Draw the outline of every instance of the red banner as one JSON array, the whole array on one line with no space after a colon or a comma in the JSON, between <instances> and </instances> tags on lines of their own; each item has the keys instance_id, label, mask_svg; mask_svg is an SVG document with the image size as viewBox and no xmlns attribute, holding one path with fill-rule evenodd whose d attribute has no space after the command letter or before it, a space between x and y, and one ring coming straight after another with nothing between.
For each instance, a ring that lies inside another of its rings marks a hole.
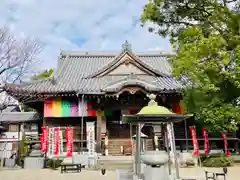
<instances>
[{"instance_id":1,"label":"red banner","mask_svg":"<svg viewBox=\"0 0 240 180\"><path fill-rule=\"evenodd\" d=\"M41 152L47 152L48 144L48 128L44 126L43 128L42 126L42 137L40 135L41 148ZM41 140L42 139L42 142Z\"/></svg>"},{"instance_id":2,"label":"red banner","mask_svg":"<svg viewBox=\"0 0 240 180\"><path fill-rule=\"evenodd\" d=\"M206 157L209 153L209 143L208 136L206 128L202 128L202 133L204 140L204 150Z\"/></svg>"},{"instance_id":3,"label":"red banner","mask_svg":"<svg viewBox=\"0 0 240 180\"><path fill-rule=\"evenodd\" d=\"M42 153L43 151L43 134L40 134L40 149Z\"/></svg>"},{"instance_id":4,"label":"red banner","mask_svg":"<svg viewBox=\"0 0 240 180\"><path fill-rule=\"evenodd\" d=\"M228 150L228 144L226 134L223 132L221 132L221 136L223 140L224 144L224 149L226 156L230 156L230 152Z\"/></svg>"},{"instance_id":5,"label":"red banner","mask_svg":"<svg viewBox=\"0 0 240 180\"><path fill-rule=\"evenodd\" d=\"M73 132L72 128L66 128L66 156L71 157L72 155L72 151L73 139L72 141L73 136Z\"/></svg>"},{"instance_id":6,"label":"red banner","mask_svg":"<svg viewBox=\"0 0 240 180\"><path fill-rule=\"evenodd\" d=\"M194 149L193 154L194 156L198 156L199 154L198 142L196 136L196 132L195 127L190 127L190 131L192 138L193 145Z\"/></svg>"},{"instance_id":7,"label":"red banner","mask_svg":"<svg viewBox=\"0 0 240 180\"><path fill-rule=\"evenodd\" d=\"M54 128L53 129L54 136L53 143L53 156L58 156L59 154L59 129L60 128L56 127Z\"/></svg>"}]
</instances>

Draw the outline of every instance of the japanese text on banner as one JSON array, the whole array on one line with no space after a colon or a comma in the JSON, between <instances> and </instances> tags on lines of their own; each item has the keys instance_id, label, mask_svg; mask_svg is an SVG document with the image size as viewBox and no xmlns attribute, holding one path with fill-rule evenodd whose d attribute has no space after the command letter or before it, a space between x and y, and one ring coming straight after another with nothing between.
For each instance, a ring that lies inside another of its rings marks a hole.
<instances>
[{"instance_id":1,"label":"japanese text on banner","mask_svg":"<svg viewBox=\"0 0 240 180\"><path fill-rule=\"evenodd\" d=\"M42 139L41 152L47 152L48 146L48 128L46 127L42 127Z\"/></svg>"},{"instance_id":2,"label":"japanese text on banner","mask_svg":"<svg viewBox=\"0 0 240 180\"><path fill-rule=\"evenodd\" d=\"M221 136L223 140L224 144L224 149L226 156L230 156L230 152L228 150L228 144L226 134L223 132L221 132Z\"/></svg>"},{"instance_id":3,"label":"japanese text on banner","mask_svg":"<svg viewBox=\"0 0 240 180\"><path fill-rule=\"evenodd\" d=\"M204 138L204 149L205 155L208 155L209 153L209 143L208 136L206 128L202 128L202 134Z\"/></svg>"},{"instance_id":4,"label":"japanese text on banner","mask_svg":"<svg viewBox=\"0 0 240 180\"><path fill-rule=\"evenodd\" d=\"M72 155L72 151L73 139L72 141L73 137L73 132L72 128L66 128L66 156L71 157Z\"/></svg>"},{"instance_id":5,"label":"japanese text on banner","mask_svg":"<svg viewBox=\"0 0 240 180\"><path fill-rule=\"evenodd\" d=\"M53 156L58 156L59 154L59 128L57 127L56 126L53 130L54 134L53 147Z\"/></svg>"}]
</instances>

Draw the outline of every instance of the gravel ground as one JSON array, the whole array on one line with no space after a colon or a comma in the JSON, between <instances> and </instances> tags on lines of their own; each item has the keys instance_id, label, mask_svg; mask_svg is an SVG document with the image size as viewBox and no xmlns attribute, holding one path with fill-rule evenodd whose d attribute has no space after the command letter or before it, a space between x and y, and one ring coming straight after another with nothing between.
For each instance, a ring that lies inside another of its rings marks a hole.
<instances>
[{"instance_id":1,"label":"gravel ground","mask_svg":"<svg viewBox=\"0 0 240 180\"><path fill-rule=\"evenodd\" d=\"M48 180L46 179L53 180L86 180L116 180L116 172L114 171L107 171L106 175L101 175L100 171L86 170L84 170L80 173L67 173L61 174L60 171L56 170L42 169L43 170L29 169L21 169L17 170L0 170L0 180ZM199 180L204 180L204 168L181 168L180 171L181 177L196 178ZM240 178L238 178L240 170L240 166L236 166L228 169L229 170L229 174L227 180L237 180ZM221 172L222 170L223 169L215 168L210 168L212 169L207 168L212 171L217 171Z\"/></svg>"}]
</instances>

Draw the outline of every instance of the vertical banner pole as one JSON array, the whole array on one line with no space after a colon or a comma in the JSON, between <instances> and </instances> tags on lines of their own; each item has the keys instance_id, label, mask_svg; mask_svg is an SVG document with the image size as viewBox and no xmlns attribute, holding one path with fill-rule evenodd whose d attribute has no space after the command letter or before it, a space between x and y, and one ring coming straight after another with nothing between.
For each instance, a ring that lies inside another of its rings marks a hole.
<instances>
[{"instance_id":1,"label":"vertical banner pole","mask_svg":"<svg viewBox=\"0 0 240 180\"><path fill-rule=\"evenodd\" d=\"M139 179L140 178L141 170L141 169L140 152L141 154L140 150L141 152L141 126L139 122L136 126L136 156L135 154L136 160L135 158L136 166L136 175Z\"/></svg>"},{"instance_id":2,"label":"vertical banner pole","mask_svg":"<svg viewBox=\"0 0 240 180\"><path fill-rule=\"evenodd\" d=\"M81 124L81 135L80 140L81 138L80 146L80 150L83 154L83 147L84 145L83 140L84 142L83 138L84 140L83 136L84 137L83 135L84 131L84 126L83 128L84 124L84 118L83 113L84 115L84 109L82 108ZM84 95L82 95L82 101L81 99L82 102L81 103L85 102L84 101Z\"/></svg>"},{"instance_id":3,"label":"vertical banner pole","mask_svg":"<svg viewBox=\"0 0 240 180\"><path fill-rule=\"evenodd\" d=\"M131 149L131 154L132 156L134 151L133 150L134 147L133 146L132 133L132 124L130 122L129 126L130 124L130 135Z\"/></svg>"},{"instance_id":4,"label":"vertical banner pole","mask_svg":"<svg viewBox=\"0 0 240 180\"><path fill-rule=\"evenodd\" d=\"M176 172L176 179L180 179L179 167L177 154L176 150L175 141L174 129L173 124L172 122L169 122L171 129L172 143L172 148L171 146L172 150L172 151L174 155L175 166Z\"/></svg>"},{"instance_id":5,"label":"vertical banner pole","mask_svg":"<svg viewBox=\"0 0 240 180\"><path fill-rule=\"evenodd\" d=\"M164 137L165 141L166 150L168 154L168 161L169 175L173 174L171 172L171 160L170 149L169 148L171 139L168 138L168 133L171 133L169 132L168 131L167 125L168 126L166 123L164 126L164 131L163 129L164 133Z\"/></svg>"},{"instance_id":6,"label":"vertical banner pole","mask_svg":"<svg viewBox=\"0 0 240 180\"><path fill-rule=\"evenodd\" d=\"M184 123L185 133L186 143L186 147L187 153L189 151L188 147L189 147L188 143L188 139L187 126L187 121L185 118Z\"/></svg>"}]
</instances>

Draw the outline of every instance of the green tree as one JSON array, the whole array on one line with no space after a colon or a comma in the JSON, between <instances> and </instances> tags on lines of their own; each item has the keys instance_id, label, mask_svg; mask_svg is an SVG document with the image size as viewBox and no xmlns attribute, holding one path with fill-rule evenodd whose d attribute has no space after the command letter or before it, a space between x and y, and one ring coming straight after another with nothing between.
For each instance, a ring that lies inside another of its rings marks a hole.
<instances>
[{"instance_id":1,"label":"green tree","mask_svg":"<svg viewBox=\"0 0 240 180\"><path fill-rule=\"evenodd\" d=\"M198 26L201 30L204 36L208 37L212 32L220 34L228 43L230 51L232 46L238 44L239 40L239 20L240 16L239 12L240 6L240 2L236 0L222 0L218 1L214 0L177 0L179 1L171 0L153 0L145 5L143 13L140 20L144 23L149 21L153 23L158 26L153 26L149 27L149 31L157 33L162 36L170 36L172 40L178 40L179 34L191 26Z\"/></svg>"},{"instance_id":2,"label":"green tree","mask_svg":"<svg viewBox=\"0 0 240 180\"><path fill-rule=\"evenodd\" d=\"M20 142L19 148L20 156L20 163L23 167L24 162L24 158L25 158L28 151L28 149L26 137L24 131L22 137L22 138Z\"/></svg>"},{"instance_id":3,"label":"green tree","mask_svg":"<svg viewBox=\"0 0 240 180\"><path fill-rule=\"evenodd\" d=\"M31 80L40 80L48 78L53 74L54 70L52 67L51 69L47 70L49 69L46 69L42 71L38 74L32 77Z\"/></svg>"},{"instance_id":4,"label":"green tree","mask_svg":"<svg viewBox=\"0 0 240 180\"><path fill-rule=\"evenodd\" d=\"M240 17L238 1L229 1L225 0L221 1L205 0L198 1L194 0L183 1L163 0L155 0L148 3L145 7L141 19L143 23L150 21L158 25L154 28L150 27L150 31L159 33L162 36L169 36L174 46L177 55L172 59L174 74L179 77L187 79L191 82L185 92L185 107L187 112L195 113L198 120L208 126L209 130L216 131L223 131L221 130L233 131L237 129L237 126L240 122L240 114L238 104L240 93Z\"/></svg>"},{"instance_id":5,"label":"green tree","mask_svg":"<svg viewBox=\"0 0 240 180\"><path fill-rule=\"evenodd\" d=\"M48 78L53 74L54 70L52 67L51 69L47 70L49 69L46 69L40 72L39 74L35 75L29 79L32 81L36 81L41 80ZM27 112L31 111L35 111L35 110L22 103L21 106L22 111Z\"/></svg>"}]
</instances>

